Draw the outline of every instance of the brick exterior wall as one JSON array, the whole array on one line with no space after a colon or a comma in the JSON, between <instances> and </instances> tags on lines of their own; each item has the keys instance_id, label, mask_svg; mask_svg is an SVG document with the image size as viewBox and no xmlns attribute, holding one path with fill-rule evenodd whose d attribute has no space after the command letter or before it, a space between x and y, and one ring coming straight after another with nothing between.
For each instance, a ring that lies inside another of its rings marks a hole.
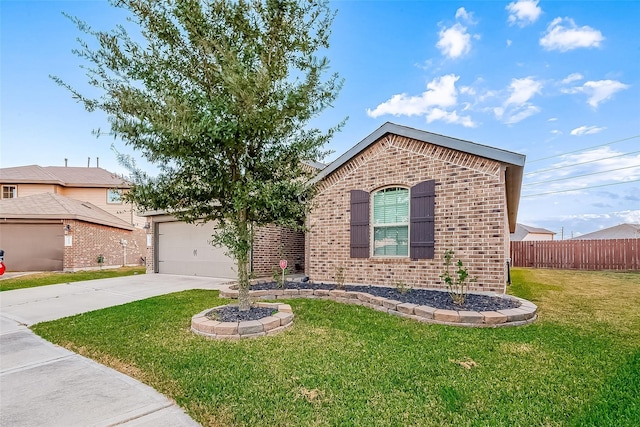
<instances>
[{"instance_id":1,"label":"brick exterior wall","mask_svg":"<svg viewBox=\"0 0 640 427\"><path fill-rule=\"evenodd\" d=\"M279 260L286 259L288 264L289 273L299 273L304 271L304 260L305 242L304 233L283 227L273 225L256 229L254 239L254 244L252 256L252 262L253 272L255 277L272 277L274 267L279 271Z\"/></svg>"},{"instance_id":2,"label":"brick exterior wall","mask_svg":"<svg viewBox=\"0 0 640 427\"><path fill-rule=\"evenodd\" d=\"M73 271L95 269L101 268L98 262L98 256L103 254L104 260L103 268L123 266L124 262L124 252L121 240L127 240L126 253L126 265L144 265L141 259L146 256L146 243L145 230L137 229L132 231L75 220L67 220L64 224L69 224L71 229L67 236L71 236L73 245L64 247L63 267L65 271Z\"/></svg>"},{"instance_id":3,"label":"brick exterior wall","mask_svg":"<svg viewBox=\"0 0 640 427\"><path fill-rule=\"evenodd\" d=\"M431 144L395 135L386 135L321 181L307 225L310 229L306 238L306 272L313 281L335 281L337 269L344 267L345 283L373 284L395 286L400 282L412 287L446 288L439 276L444 270L444 252L448 249L454 250L455 260L461 259L475 281L469 285L472 290L504 292L506 277L506 261L509 235L507 225L504 168L499 162ZM435 211L435 259L413 260L407 258L371 257L367 259L350 259L350 190L363 190L371 193L381 188L394 185L409 188L420 182L435 178L436 184Z\"/></svg>"}]
</instances>

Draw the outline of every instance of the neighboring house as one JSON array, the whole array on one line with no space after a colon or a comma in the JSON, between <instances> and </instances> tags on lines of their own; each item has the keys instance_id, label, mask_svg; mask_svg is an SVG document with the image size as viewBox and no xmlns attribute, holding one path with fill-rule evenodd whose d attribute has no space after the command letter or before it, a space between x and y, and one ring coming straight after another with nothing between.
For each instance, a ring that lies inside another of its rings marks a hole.
<instances>
[{"instance_id":1,"label":"neighboring house","mask_svg":"<svg viewBox=\"0 0 640 427\"><path fill-rule=\"evenodd\" d=\"M144 229L138 229L110 213L92 204L49 192L27 196L0 200L0 246L5 252L5 263L9 271L74 271L126 265L139 265L144 262L146 251L146 233ZM103 262L99 262L100 255Z\"/></svg>"},{"instance_id":2,"label":"neighboring house","mask_svg":"<svg viewBox=\"0 0 640 427\"><path fill-rule=\"evenodd\" d=\"M510 241L549 241L554 240L554 236L556 233L546 229L529 226L522 224L518 223L516 226L515 232L510 234Z\"/></svg>"},{"instance_id":3,"label":"neighboring house","mask_svg":"<svg viewBox=\"0 0 640 427\"><path fill-rule=\"evenodd\" d=\"M5 263L11 271L58 270L70 271L128 264L139 264L146 254L145 219L136 215L131 206L123 203L122 194L131 187L123 179L101 168L81 167L44 167L33 165L0 169L0 246L5 252ZM99 254L103 257L105 263L98 263Z\"/></svg>"},{"instance_id":4,"label":"neighboring house","mask_svg":"<svg viewBox=\"0 0 640 427\"><path fill-rule=\"evenodd\" d=\"M313 202L315 207L309 216L306 246L306 272L313 281L335 281L339 274L344 274L344 282L393 286L400 284L417 287L443 288L444 255L447 250L454 250L454 262L461 259L474 281L469 284L472 290L504 292L507 276L507 260L509 256L509 233L515 230L525 156L491 147L393 124L386 123L320 172L313 181L318 184L318 193Z\"/></svg>"},{"instance_id":5,"label":"neighboring house","mask_svg":"<svg viewBox=\"0 0 640 427\"><path fill-rule=\"evenodd\" d=\"M96 167L62 167L29 165L20 167L0 168L0 183L2 190L1 199L19 198L42 193L51 193L82 201L89 202L135 227L142 228L146 222L144 218L137 216L131 206L123 203L122 194L130 188L130 184L120 177L104 169Z\"/></svg>"},{"instance_id":6,"label":"neighboring house","mask_svg":"<svg viewBox=\"0 0 640 427\"><path fill-rule=\"evenodd\" d=\"M611 239L625 239L640 238L640 224L624 223L626 224L621 224L572 238L571 240L589 240L596 239L600 240Z\"/></svg>"}]
</instances>

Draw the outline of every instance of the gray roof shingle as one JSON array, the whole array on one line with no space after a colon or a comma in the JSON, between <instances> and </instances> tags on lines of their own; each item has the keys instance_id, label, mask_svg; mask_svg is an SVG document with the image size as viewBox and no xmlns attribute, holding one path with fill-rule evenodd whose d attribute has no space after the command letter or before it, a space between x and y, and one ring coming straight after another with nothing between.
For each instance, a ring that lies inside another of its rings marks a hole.
<instances>
[{"instance_id":1,"label":"gray roof shingle","mask_svg":"<svg viewBox=\"0 0 640 427\"><path fill-rule=\"evenodd\" d=\"M6 168L0 168L0 181L4 184L55 184L68 187L90 187L113 188L130 188L130 184L125 179L102 168L90 167L65 167L29 165L25 166Z\"/></svg>"},{"instance_id":2,"label":"gray roof shingle","mask_svg":"<svg viewBox=\"0 0 640 427\"><path fill-rule=\"evenodd\" d=\"M77 200L51 193L42 193L35 195L17 198L7 199L0 200L0 220L9 219L73 219L129 230L135 229L130 224L90 203Z\"/></svg>"}]
</instances>

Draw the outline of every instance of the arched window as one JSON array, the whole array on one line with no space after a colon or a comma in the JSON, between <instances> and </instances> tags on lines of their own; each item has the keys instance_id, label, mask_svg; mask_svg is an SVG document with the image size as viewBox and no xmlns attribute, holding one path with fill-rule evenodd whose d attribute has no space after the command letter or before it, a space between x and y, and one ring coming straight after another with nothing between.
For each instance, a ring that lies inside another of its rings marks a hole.
<instances>
[{"instance_id":1,"label":"arched window","mask_svg":"<svg viewBox=\"0 0 640 427\"><path fill-rule=\"evenodd\" d=\"M374 193L372 201L373 209L372 215L373 219L372 229L373 241L373 256L409 256L409 190L405 188L392 187L380 190Z\"/></svg>"},{"instance_id":2,"label":"arched window","mask_svg":"<svg viewBox=\"0 0 640 427\"><path fill-rule=\"evenodd\" d=\"M350 258L389 257L409 257L413 259L433 259L435 244L435 179L418 183L409 189L398 187L387 187L371 194L362 190L350 190Z\"/></svg>"}]
</instances>

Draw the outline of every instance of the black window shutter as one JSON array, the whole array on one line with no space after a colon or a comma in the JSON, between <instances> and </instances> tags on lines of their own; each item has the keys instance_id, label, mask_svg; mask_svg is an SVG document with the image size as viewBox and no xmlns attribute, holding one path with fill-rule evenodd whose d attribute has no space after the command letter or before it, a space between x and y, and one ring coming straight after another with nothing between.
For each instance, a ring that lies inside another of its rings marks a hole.
<instances>
[{"instance_id":1,"label":"black window shutter","mask_svg":"<svg viewBox=\"0 0 640 427\"><path fill-rule=\"evenodd\" d=\"M430 180L419 183L411 188L410 195L410 257L413 259L434 259L435 226L434 222L435 212L435 180Z\"/></svg>"},{"instance_id":2,"label":"black window shutter","mask_svg":"<svg viewBox=\"0 0 640 427\"><path fill-rule=\"evenodd\" d=\"M350 193L350 254L351 258L369 258L369 213L369 192L358 190L352 190Z\"/></svg>"}]
</instances>

